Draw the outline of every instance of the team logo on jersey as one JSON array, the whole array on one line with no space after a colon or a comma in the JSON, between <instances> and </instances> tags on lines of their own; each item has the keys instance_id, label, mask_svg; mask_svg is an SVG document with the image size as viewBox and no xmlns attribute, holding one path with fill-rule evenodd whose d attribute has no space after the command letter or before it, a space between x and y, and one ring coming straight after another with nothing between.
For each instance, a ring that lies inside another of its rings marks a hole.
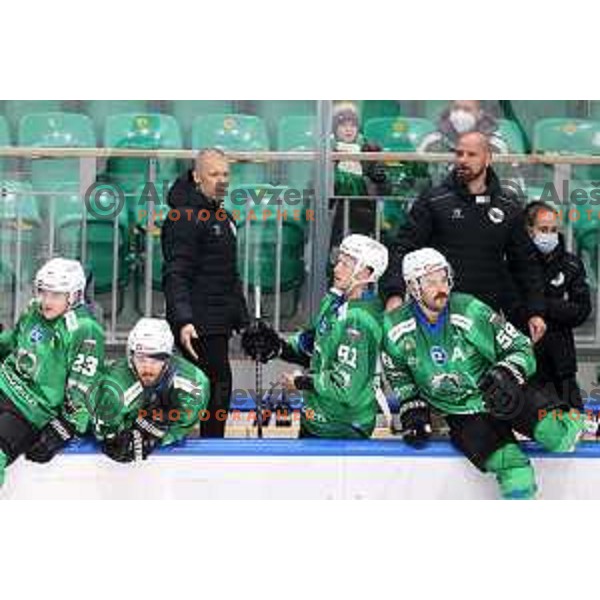
<instances>
[{"instance_id":1,"label":"team logo on jersey","mask_svg":"<svg viewBox=\"0 0 600 600\"><path fill-rule=\"evenodd\" d=\"M460 390L461 378L459 374L453 373L442 373L434 376L431 380L431 388L435 390L439 393L441 392L448 393L455 393Z\"/></svg>"},{"instance_id":2,"label":"team logo on jersey","mask_svg":"<svg viewBox=\"0 0 600 600\"><path fill-rule=\"evenodd\" d=\"M504 212L500 209L496 207L489 208L488 215L490 221L495 224L499 224L503 222L505 217Z\"/></svg>"},{"instance_id":3,"label":"team logo on jersey","mask_svg":"<svg viewBox=\"0 0 600 600\"><path fill-rule=\"evenodd\" d=\"M32 329L30 335L30 341L35 344L41 342L44 338L44 332L43 328L39 325L35 325Z\"/></svg>"},{"instance_id":4,"label":"team logo on jersey","mask_svg":"<svg viewBox=\"0 0 600 600\"><path fill-rule=\"evenodd\" d=\"M430 350L430 356L432 360L435 364L440 366L446 364L448 359L447 353L445 349L439 346L432 346Z\"/></svg>"},{"instance_id":5,"label":"team logo on jersey","mask_svg":"<svg viewBox=\"0 0 600 600\"><path fill-rule=\"evenodd\" d=\"M463 213L461 208L454 208L452 212L451 218L452 220L456 220L463 219L464 217Z\"/></svg>"},{"instance_id":6,"label":"team logo on jersey","mask_svg":"<svg viewBox=\"0 0 600 600\"><path fill-rule=\"evenodd\" d=\"M565 277L563 271L559 272L555 278L550 281L551 285L558 287L564 284L565 280Z\"/></svg>"}]
</instances>

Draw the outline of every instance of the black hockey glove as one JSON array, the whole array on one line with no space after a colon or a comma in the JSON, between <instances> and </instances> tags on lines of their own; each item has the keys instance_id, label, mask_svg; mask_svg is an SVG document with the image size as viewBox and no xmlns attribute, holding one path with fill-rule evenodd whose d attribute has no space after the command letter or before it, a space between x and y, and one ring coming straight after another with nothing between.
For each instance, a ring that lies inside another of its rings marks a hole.
<instances>
[{"instance_id":1,"label":"black hockey glove","mask_svg":"<svg viewBox=\"0 0 600 600\"><path fill-rule=\"evenodd\" d=\"M102 449L104 453L112 459L118 462L125 463L136 461L145 460L148 456L160 443L160 437L157 437L139 428L137 422L134 427L107 438L102 442Z\"/></svg>"},{"instance_id":2,"label":"black hockey glove","mask_svg":"<svg viewBox=\"0 0 600 600\"><path fill-rule=\"evenodd\" d=\"M522 386L525 382L524 378L515 367L510 367L503 365L496 365L489 370L479 381L478 386L482 393L485 405L490 414L500 419L510 419L516 417L520 412L523 406L524 400L524 391Z\"/></svg>"},{"instance_id":3,"label":"black hockey glove","mask_svg":"<svg viewBox=\"0 0 600 600\"><path fill-rule=\"evenodd\" d=\"M283 342L275 330L262 321L258 321L257 323L252 325L245 330L242 336L242 348L250 357L263 363L266 363L280 354Z\"/></svg>"},{"instance_id":4,"label":"black hockey glove","mask_svg":"<svg viewBox=\"0 0 600 600\"><path fill-rule=\"evenodd\" d=\"M429 406L425 401L418 398L401 404L399 411L399 417L401 426L403 433L403 440L409 445L418 449L423 448L429 440L431 433L431 418Z\"/></svg>"},{"instance_id":5,"label":"black hockey glove","mask_svg":"<svg viewBox=\"0 0 600 600\"><path fill-rule=\"evenodd\" d=\"M57 418L54 418L41 430L39 436L26 453L26 458L32 462L43 463L47 463L74 437L75 433L74 427L67 422Z\"/></svg>"}]
</instances>

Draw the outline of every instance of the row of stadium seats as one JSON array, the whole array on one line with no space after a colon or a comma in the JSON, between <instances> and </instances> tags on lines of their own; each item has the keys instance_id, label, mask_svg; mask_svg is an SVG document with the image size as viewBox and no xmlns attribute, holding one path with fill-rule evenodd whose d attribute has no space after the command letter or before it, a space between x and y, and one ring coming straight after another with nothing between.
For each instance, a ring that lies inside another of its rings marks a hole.
<instances>
[{"instance_id":1,"label":"row of stadium seats","mask_svg":"<svg viewBox=\"0 0 600 600\"><path fill-rule=\"evenodd\" d=\"M265 123L260 117L238 114L214 114L195 118L192 125L192 149L214 146L233 151L265 151L270 149ZM108 146L116 148L159 149L179 149L184 145L177 120L170 115L132 113L111 116L107 119L104 138ZM19 123L18 145L37 147L94 147L96 142L92 121L85 114L64 113L41 113L24 116ZM580 119L543 119L535 124L534 147L535 152L594 155L600 152L600 121ZM377 143L386 151L414 151L425 136L436 129L431 120L417 118L384 117L367 120L364 129L365 138ZM316 141L314 116L289 116L279 122L276 149L281 151L308 150L315 147ZM31 180L36 190L57 183L74 182L79 180L79 161L75 159L36 159L31 163ZM108 161L105 179L120 184L127 190L135 189L140 183L148 180L148 159L113 158ZM234 183L268 181L267 165L263 163L233 164L231 177ZM284 181L289 185L300 188L306 187L312 179L312 164L297 162L287 164L287 177L273 183ZM524 153L526 146L518 126L512 121L500 120L498 124L500 133L513 153ZM177 177L181 165L174 159L160 159L157 163L156 179L171 180ZM578 166L574 179L595 177L597 170ZM0 145L8 145L8 126L0 116ZM0 160L0 170L6 170L7 160Z\"/></svg>"},{"instance_id":2,"label":"row of stadium seats","mask_svg":"<svg viewBox=\"0 0 600 600\"><path fill-rule=\"evenodd\" d=\"M276 139L276 127L282 117L297 115L316 115L316 101L304 100L221 101L209 100L154 101L136 100L100 100L78 101L40 100L32 101L9 100L0 102L0 112L5 114L15 139L20 119L27 114L45 112L76 111L87 115L93 120L98 141L102 141L106 118L116 114L157 112L174 115L179 124L188 145L192 122L195 117L210 114L244 113L259 116L265 120L272 141ZM534 122L544 118L600 118L600 101L535 100L531 101L515 100L495 101L484 101L484 107L496 116L518 121L527 136L532 137ZM354 100L363 123L372 118L389 117L422 117L436 122L442 110L448 107L449 100L424 100L420 101L386 100Z\"/></svg>"},{"instance_id":3,"label":"row of stadium seats","mask_svg":"<svg viewBox=\"0 0 600 600\"><path fill-rule=\"evenodd\" d=\"M165 101L158 106L151 102L140 100L95 100L79 103L75 111L69 103L55 100L43 101L5 101L4 115L10 140L18 140L20 123L22 118L31 114L58 112L75 112L88 116L92 123L94 132L99 145L109 145L104 139L107 119L112 116L123 114L161 114L174 117L181 132L185 146L190 146L192 123L195 118L211 114L233 114L240 112L246 114L246 110L236 110L236 103L231 101L197 101L191 100L173 101L168 109L164 110ZM260 101L256 103L256 110L250 113L263 119L270 135L276 135L276 125L285 115L316 115L316 105L315 101Z\"/></svg>"},{"instance_id":4,"label":"row of stadium seats","mask_svg":"<svg viewBox=\"0 0 600 600\"><path fill-rule=\"evenodd\" d=\"M191 147L195 149L208 146L215 146L234 151L262 151L272 149L264 120L256 116L231 113L217 113L194 117L191 124ZM166 114L133 112L109 116L106 120L103 138L106 146L116 148L176 149L185 147L179 123L175 117ZM20 119L17 140L18 146L39 147L96 147L97 140L91 118L83 114L63 112L27 114ZM549 118L535 122L533 145L535 152L556 152L582 154L597 154L600 147L600 121L581 119ZM423 118L381 117L365 121L364 134L369 141L377 142L385 148L410 151L415 149L424 136L436 129L434 122ZM282 118L279 122L275 150L286 150L315 148L316 119L309 115L295 115ZM512 120L499 119L498 124L499 131L514 153L524 153L525 145L519 128ZM7 146L11 144L7 120L0 115L0 146Z\"/></svg>"}]
</instances>

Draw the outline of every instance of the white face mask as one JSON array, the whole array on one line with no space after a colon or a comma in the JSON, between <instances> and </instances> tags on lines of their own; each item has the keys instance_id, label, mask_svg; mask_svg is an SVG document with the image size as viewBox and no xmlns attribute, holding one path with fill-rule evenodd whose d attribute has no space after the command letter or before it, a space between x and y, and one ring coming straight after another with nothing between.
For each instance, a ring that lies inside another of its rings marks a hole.
<instances>
[{"instance_id":1,"label":"white face mask","mask_svg":"<svg viewBox=\"0 0 600 600\"><path fill-rule=\"evenodd\" d=\"M544 254L548 254L552 252L558 245L559 241L558 233L538 233L533 237L533 241L536 246L540 252Z\"/></svg>"},{"instance_id":2,"label":"white face mask","mask_svg":"<svg viewBox=\"0 0 600 600\"><path fill-rule=\"evenodd\" d=\"M456 132L460 134L472 131L476 125L476 117L470 112L463 109L455 109L450 112L449 119Z\"/></svg>"}]
</instances>

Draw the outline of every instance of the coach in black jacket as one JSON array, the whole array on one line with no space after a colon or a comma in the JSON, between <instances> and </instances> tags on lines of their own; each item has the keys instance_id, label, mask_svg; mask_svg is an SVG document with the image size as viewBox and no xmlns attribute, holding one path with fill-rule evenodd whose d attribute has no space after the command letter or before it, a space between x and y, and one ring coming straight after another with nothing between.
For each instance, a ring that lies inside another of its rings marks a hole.
<instances>
[{"instance_id":1,"label":"coach in black jacket","mask_svg":"<svg viewBox=\"0 0 600 600\"><path fill-rule=\"evenodd\" d=\"M390 249L390 265L379 288L386 300L386 309L391 310L401 304L405 289L402 278L402 258L410 251L427 246L434 247L446 256L454 271L455 289L476 296L497 310L501 310L508 318L516 321L519 306L527 306L527 326L534 343L543 337L545 332L542 270L536 258L535 248L525 230L523 210L513 195L503 189L491 165L491 155L486 137L482 133L472 132L459 137L455 153L455 167L441 185L425 192L413 205L407 223Z\"/></svg>"},{"instance_id":2,"label":"coach in black jacket","mask_svg":"<svg viewBox=\"0 0 600 600\"><path fill-rule=\"evenodd\" d=\"M194 169L178 179L169 191L168 200L170 211L162 230L163 270L163 289L166 297L167 317L179 346L187 357L198 365L210 379L211 389L209 407L210 419L201 422L202 437L223 437L232 388L232 378L228 355L228 343L233 330L241 331L248 323L248 313L237 268L235 222L222 206L223 189L229 178L229 167L226 157L219 149L205 149L198 154Z\"/></svg>"},{"instance_id":3,"label":"coach in black jacket","mask_svg":"<svg viewBox=\"0 0 600 600\"><path fill-rule=\"evenodd\" d=\"M584 323L591 313L591 300L584 267L580 259L575 255L565 250L563 237L558 232L558 217L556 211L550 206L541 202L534 202L527 207L527 227L536 247L538 259L543 268L545 283L546 318L548 328L544 337L535 347L537 367L535 381L543 386L549 383L553 385L560 397L579 410L584 409L580 391L576 381L577 365L573 329Z\"/></svg>"}]
</instances>

